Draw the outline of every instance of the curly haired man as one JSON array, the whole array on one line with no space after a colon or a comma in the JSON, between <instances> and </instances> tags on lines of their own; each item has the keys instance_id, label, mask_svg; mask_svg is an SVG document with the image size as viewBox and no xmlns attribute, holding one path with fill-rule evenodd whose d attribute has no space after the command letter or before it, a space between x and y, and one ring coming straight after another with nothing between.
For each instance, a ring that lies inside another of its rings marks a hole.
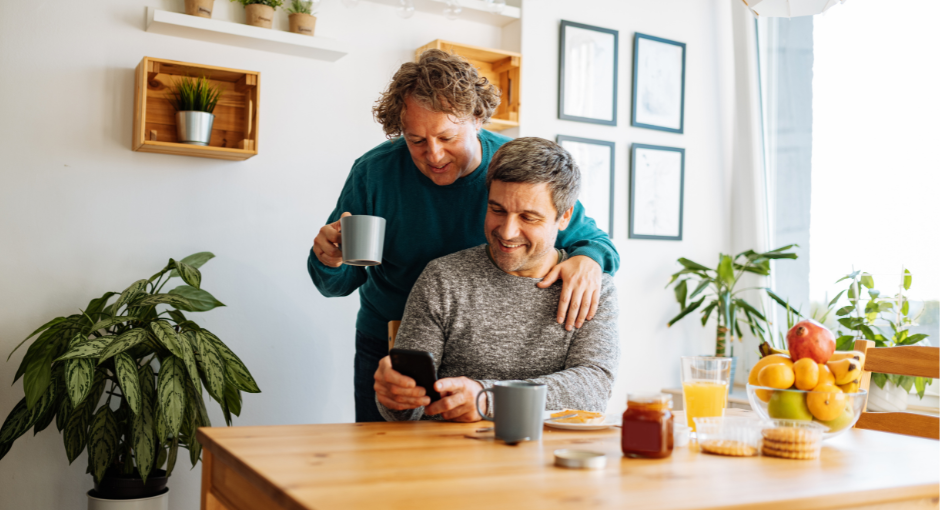
<instances>
[{"instance_id":1,"label":"curly haired man","mask_svg":"<svg viewBox=\"0 0 940 510\"><path fill-rule=\"evenodd\" d=\"M389 139L356 160L328 222L318 233L308 256L308 272L318 290L326 297L346 296L359 289L360 309L356 323L356 348L354 378L357 422L384 421L376 405L373 376L381 359L387 355L386 333L388 322L402 319L407 298L420 274L431 260L485 243L484 224L487 207L486 173L492 156L509 138L482 129L500 103L499 90L480 75L465 59L439 50L428 50L414 63L403 64L372 110ZM619 266L619 255L607 235L586 216L579 202L574 206L570 223L554 243L570 256L553 267L537 286L546 288L560 280L562 284L557 312L557 322L566 324L566 329L579 328L596 314L604 273L613 274ZM339 218L351 214L375 215L387 219L383 264L367 268L342 265Z\"/></svg>"}]
</instances>

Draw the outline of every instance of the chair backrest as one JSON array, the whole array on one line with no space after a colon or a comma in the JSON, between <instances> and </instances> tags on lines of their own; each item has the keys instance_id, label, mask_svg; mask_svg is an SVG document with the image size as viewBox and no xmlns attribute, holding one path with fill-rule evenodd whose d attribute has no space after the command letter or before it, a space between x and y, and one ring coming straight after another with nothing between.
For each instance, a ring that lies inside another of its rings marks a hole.
<instances>
[{"instance_id":1,"label":"chair backrest","mask_svg":"<svg viewBox=\"0 0 940 510\"><path fill-rule=\"evenodd\" d=\"M854 345L855 350L860 351L866 354L863 373L859 388L869 391L872 372L934 378L940 378L940 348L921 346L907 346L876 348L874 342L867 340L857 340ZM934 439L940 439L940 418L934 416L905 412L867 412L867 400L866 407L855 426L857 428L875 430Z\"/></svg>"},{"instance_id":2,"label":"chair backrest","mask_svg":"<svg viewBox=\"0 0 940 510\"><path fill-rule=\"evenodd\" d=\"M401 324L400 320L396 321L390 321L388 324L388 337L389 351L394 348L395 340L399 329Z\"/></svg>"}]
</instances>

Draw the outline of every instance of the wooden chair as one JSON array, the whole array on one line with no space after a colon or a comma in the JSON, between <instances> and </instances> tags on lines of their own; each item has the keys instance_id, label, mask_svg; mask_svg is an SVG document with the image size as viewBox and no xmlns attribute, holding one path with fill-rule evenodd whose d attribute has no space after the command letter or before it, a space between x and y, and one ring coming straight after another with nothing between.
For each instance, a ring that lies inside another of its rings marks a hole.
<instances>
[{"instance_id":1,"label":"wooden chair","mask_svg":"<svg viewBox=\"0 0 940 510\"><path fill-rule=\"evenodd\" d=\"M869 391L872 372L934 378L940 378L940 348L921 346L904 346L884 348L874 348L874 342L867 340L857 340L854 345L854 349L866 353L866 358L860 388ZM940 439L940 417L904 412L868 412L864 409L855 427L934 439Z\"/></svg>"},{"instance_id":2,"label":"wooden chair","mask_svg":"<svg viewBox=\"0 0 940 510\"><path fill-rule=\"evenodd\" d=\"M400 320L396 321L390 321L388 324L388 337L389 351L394 348L395 340L399 329L401 324Z\"/></svg>"}]
</instances>

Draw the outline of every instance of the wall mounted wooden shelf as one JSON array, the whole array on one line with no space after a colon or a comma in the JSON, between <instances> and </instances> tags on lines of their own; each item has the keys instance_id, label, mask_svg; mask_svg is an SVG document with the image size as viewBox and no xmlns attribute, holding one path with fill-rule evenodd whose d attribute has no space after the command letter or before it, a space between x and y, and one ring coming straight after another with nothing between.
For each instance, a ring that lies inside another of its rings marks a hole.
<instances>
[{"instance_id":1,"label":"wall mounted wooden shelf","mask_svg":"<svg viewBox=\"0 0 940 510\"><path fill-rule=\"evenodd\" d=\"M135 104L132 149L137 151L231 160L245 160L258 154L260 72L231 69L148 57L144 57L137 67L135 75ZM214 85L221 87L223 91L214 112L215 118L209 146L202 146L177 143L176 112L168 99L171 84L185 76L200 78L204 76Z\"/></svg>"},{"instance_id":2,"label":"wall mounted wooden shelf","mask_svg":"<svg viewBox=\"0 0 940 510\"><path fill-rule=\"evenodd\" d=\"M519 126L519 110L521 102L520 92L521 54L507 51L467 45L446 41L438 39L416 50L416 60L425 51L429 49L438 49L464 57L485 77L502 91L502 100L496 112L484 128L493 131L500 131Z\"/></svg>"},{"instance_id":3,"label":"wall mounted wooden shelf","mask_svg":"<svg viewBox=\"0 0 940 510\"><path fill-rule=\"evenodd\" d=\"M333 62L349 53L347 46L341 42L321 37L302 35L279 30L255 27L239 23L204 18L147 7L146 31L154 33L199 40L239 47L291 55Z\"/></svg>"}]
</instances>

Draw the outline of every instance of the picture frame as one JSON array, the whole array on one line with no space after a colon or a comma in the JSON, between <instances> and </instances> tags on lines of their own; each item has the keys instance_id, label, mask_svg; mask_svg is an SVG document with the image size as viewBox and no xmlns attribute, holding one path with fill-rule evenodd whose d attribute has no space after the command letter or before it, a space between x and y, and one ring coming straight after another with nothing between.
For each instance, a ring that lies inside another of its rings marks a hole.
<instances>
[{"instance_id":1,"label":"picture frame","mask_svg":"<svg viewBox=\"0 0 940 510\"><path fill-rule=\"evenodd\" d=\"M581 187L579 200L585 209L585 214L594 220L600 230L604 230L610 238L614 238L615 173L615 142L576 137L563 135L558 135L555 142L570 153L579 167L581 175Z\"/></svg>"},{"instance_id":2,"label":"picture frame","mask_svg":"<svg viewBox=\"0 0 940 510\"><path fill-rule=\"evenodd\" d=\"M684 163L685 149L679 148L642 144L633 144L631 149L629 238L636 239L671 240L681 241L683 237L684 186Z\"/></svg>"},{"instance_id":3,"label":"picture frame","mask_svg":"<svg viewBox=\"0 0 940 510\"><path fill-rule=\"evenodd\" d=\"M559 119L613 126L617 125L619 31L563 20L560 27L559 66Z\"/></svg>"},{"instance_id":4,"label":"picture frame","mask_svg":"<svg viewBox=\"0 0 940 510\"><path fill-rule=\"evenodd\" d=\"M684 111L686 56L686 44L679 42L640 33L634 33L634 54L632 112L631 126L682 134L684 131Z\"/></svg>"}]
</instances>

